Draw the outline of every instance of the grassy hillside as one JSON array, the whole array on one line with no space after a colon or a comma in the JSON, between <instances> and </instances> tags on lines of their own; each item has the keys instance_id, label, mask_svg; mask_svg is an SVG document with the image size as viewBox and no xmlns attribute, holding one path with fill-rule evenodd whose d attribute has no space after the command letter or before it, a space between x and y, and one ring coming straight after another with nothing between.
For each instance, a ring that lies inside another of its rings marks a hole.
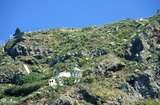
<instances>
[{"instance_id":1,"label":"grassy hillside","mask_svg":"<svg viewBox=\"0 0 160 105\"><path fill-rule=\"evenodd\" d=\"M6 44L0 48L0 105L66 105L137 105L152 105L159 104L160 92L160 86L159 82L160 74L159 68L160 58L160 15L156 15L145 19L136 20L128 19L98 27L88 27L80 29L51 29L46 31L32 32L21 32L18 28L16 31L13 38L8 40ZM65 85L53 88L48 85L48 79L55 77L61 72L66 71L72 71L76 67L82 71L82 77L80 78L80 82L74 83L72 78L65 78ZM24 66L26 64L31 73L28 74Z\"/></svg>"}]
</instances>

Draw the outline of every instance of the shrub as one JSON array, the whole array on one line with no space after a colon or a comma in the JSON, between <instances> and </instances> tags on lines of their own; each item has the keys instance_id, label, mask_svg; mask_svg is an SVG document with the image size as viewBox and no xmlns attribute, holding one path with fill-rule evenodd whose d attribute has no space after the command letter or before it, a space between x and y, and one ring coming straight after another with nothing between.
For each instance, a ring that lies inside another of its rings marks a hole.
<instances>
[{"instance_id":1,"label":"shrub","mask_svg":"<svg viewBox=\"0 0 160 105\"><path fill-rule=\"evenodd\" d=\"M1 93L0 95L0 99L4 97Z\"/></svg>"},{"instance_id":2,"label":"shrub","mask_svg":"<svg viewBox=\"0 0 160 105\"><path fill-rule=\"evenodd\" d=\"M84 81L82 82L89 83L89 84L95 81L97 79L93 76L94 77L89 76L91 77L86 77L82 80Z\"/></svg>"},{"instance_id":3,"label":"shrub","mask_svg":"<svg viewBox=\"0 0 160 105\"><path fill-rule=\"evenodd\" d=\"M12 80L12 83L19 85L20 85L28 83L32 83L40 81L45 79L45 75L44 75L40 73L33 72L28 75L25 75L21 73L17 74L15 74Z\"/></svg>"},{"instance_id":4,"label":"shrub","mask_svg":"<svg viewBox=\"0 0 160 105\"><path fill-rule=\"evenodd\" d=\"M25 84L21 86L15 86L11 88L5 90L4 93L5 95L12 96L17 96L15 97L21 96L25 96L35 91L41 87L42 85L43 87L43 83L36 83L32 84Z\"/></svg>"},{"instance_id":5,"label":"shrub","mask_svg":"<svg viewBox=\"0 0 160 105\"><path fill-rule=\"evenodd\" d=\"M24 75L21 73L17 74L16 74L13 76L12 83L19 85L22 85L24 83L23 78Z\"/></svg>"},{"instance_id":6,"label":"shrub","mask_svg":"<svg viewBox=\"0 0 160 105\"><path fill-rule=\"evenodd\" d=\"M24 83L31 83L40 81L44 79L45 77L46 76L40 73L33 72L33 73L28 74L30 75L25 75L22 79Z\"/></svg>"},{"instance_id":7,"label":"shrub","mask_svg":"<svg viewBox=\"0 0 160 105\"><path fill-rule=\"evenodd\" d=\"M64 85L69 85L70 86L74 85L74 82L76 78L72 77L68 78L63 78Z\"/></svg>"}]
</instances>

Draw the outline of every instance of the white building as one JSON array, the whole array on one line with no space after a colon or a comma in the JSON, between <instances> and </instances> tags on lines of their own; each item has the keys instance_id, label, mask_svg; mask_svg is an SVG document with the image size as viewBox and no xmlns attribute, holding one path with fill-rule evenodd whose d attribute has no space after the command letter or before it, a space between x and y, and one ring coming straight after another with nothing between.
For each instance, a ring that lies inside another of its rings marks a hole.
<instances>
[{"instance_id":1,"label":"white building","mask_svg":"<svg viewBox=\"0 0 160 105\"><path fill-rule=\"evenodd\" d=\"M72 71L68 72L64 71L65 72L60 72L58 76L58 78L65 77L69 78L70 77L81 77L81 70L77 67L75 67Z\"/></svg>"},{"instance_id":2,"label":"white building","mask_svg":"<svg viewBox=\"0 0 160 105\"><path fill-rule=\"evenodd\" d=\"M76 67L72 70L74 71L69 72L65 71L59 73L57 77L55 77L59 80L56 82L57 81L53 78L49 79L48 83L49 81L49 86L54 87L52 88L56 88L57 85L63 86L63 77L68 78L75 77L75 79L74 83L76 83L80 81L80 78L82 75L81 71L82 72L78 67Z\"/></svg>"},{"instance_id":3,"label":"white building","mask_svg":"<svg viewBox=\"0 0 160 105\"><path fill-rule=\"evenodd\" d=\"M71 73L69 72L64 71L64 72L59 73L58 78L65 77L69 78L70 76L71 78Z\"/></svg>"},{"instance_id":4,"label":"white building","mask_svg":"<svg viewBox=\"0 0 160 105\"><path fill-rule=\"evenodd\" d=\"M71 73L72 78L73 77L78 77L76 78L81 77L81 70L77 67L75 67Z\"/></svg>"}]
</instances>

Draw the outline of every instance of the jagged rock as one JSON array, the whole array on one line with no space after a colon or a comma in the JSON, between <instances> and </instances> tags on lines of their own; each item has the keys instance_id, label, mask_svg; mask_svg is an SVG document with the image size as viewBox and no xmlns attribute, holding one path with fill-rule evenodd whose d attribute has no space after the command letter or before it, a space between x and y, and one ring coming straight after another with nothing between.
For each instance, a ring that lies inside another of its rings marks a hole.
<instances>
[{"instance_id":1,"label":"jagged rock","mask_svg":"<svg viewBox=\"0 0 160 105\"><path fill-rule=\"evenodd\" d=\"M39 38L39 39L34 38L36 39L32 39L29 37L24 35L23 37L19 38L15 37L7 42L4 49L8 54L9 55L13 58L15 58L19 56L32 56L36 58L37 59L41 59L54 53L52 48L51 48L44 44L47 44L45 43L40 44L37 42L43 39Z\"/></svg>"},{"instance_id":2,"label":"jagged rock","mask_svg":"<svg viewBox=\"0 0 160 105\"><path fill-rule=\"evenodd\" d=\"M54 65L58 63L63 62L68 59L72 57L81 57L83 55L81 53L77 52L71 52L73 53L69 52L64 55L56 58L56 59L49 63L50 65Z\"/></svg>"},{"instance_id":3,"label":"jagged rock","mask_svg":"<svg viewBox=\"0 0 160 105\"><path fill-rule=\"evenodd\" d=\"M15 63L17 62L13 63L15 62L9 62L12 64L0 65L1 66L0 69L0 85L1 83L5 83L20 84L22 82L21 79L21 78L25 73L25 71L23 71L22 65Z\"/></svg>"},{"instance_id":4,"label":"jagged rock","mask_svg":"<svg viewBox=\"0 0 160 105\"><path fill-rule=\"evenodd\" d=\"M14 57L21 56L32 56L36 58L37 59L41 59L45 56L47 56L53 53L54 52L50 50L52 49L44 48L41 46L40 46L36 48L29 47L25 45L18 43L20 44L17 44L11 48L6 51L8 52L10 56Z\"/></svg>"},{"instance_id":5,"label":"jagged rock","mask_svg":"<svg viewBox=\"0 0 160 105\"><path fill-rule=\"evenodd\" d=\"M20 55L25 56L29 55L27 49L28 48L24 45L19 44L15 46L10 50L11 55L12 54L15 54L15 56L19 56Z\"/></svg>"},{"instance_id":6,"label":"jagged rock","mask_svg":"<svg viewBox=\"0 0 160 105\"><path fill-rule=\"evenodd\" d=\"M100 76L111 77L113 72L119 71L120 70L125 67L125 64L121 62L113 62L109 63L100 63L97 67L96 65L95 74Z\"/></svg>"},{"instance_id":7,"label":"jagged rock","mask_svg":"<svg viewBox=\"0 0 160 105\"><path fill-rule=\"evenodd\" d=\"M87 88L82 86L77 86L79 87L73 87L75 88L72 87L63 95L58 98L59 99L53 100L49 100L49 105L77 105L81 103L78 103L82 101L82 100L87 102L93 105L98 105L99 103L100 101L101 103L101 98L97 96L92 94Z\"/></svg>"},{"instance_id":8,"label":"jagged rock","mask_svg":"<svg viewBox=\"0 0 160 105\"><path fill-rule=\"evenodd\" d=\"M139 38L141 37L136 37L132 39L131 44L129 48L129 49L124 52L124 57L128 60L132 60L141 61L141 57L140 52L143 51L144 47L144 46L141 39Z\"/></svg>"},{"instance_id":9,"label":"jagged rock","mask_svg":"<svg viewBox=\"0 0 160 105\"><path fill-rule=\"evenodd\" d=\"M56 59L51 62L50 61L50 65L54 65L58 63L63 62L66 60L71 58L72 57L79 57L80 58L86 56L95 57L105 55L109 53L106 51L106 50L98 48L99 49L95 49L89 52L84 51L76 52L68 52L65 54L56 58Z\"/></svg>"},{"instance_id":10,"label":"jagged rock","mask_svg":"<svg viewBox=\"0 0 160 105\"><path fill-rule=\"evenodd\" d=\"M25 40L25 38L20 38L22 39L17 39L9 40L4 47L4 51L8 53L8 55L9 55L13 58L19 54L15 51L18 50L13 46L17 46L15 45L20 42Z\"/></svg>"},{"instance_id":11,"label":"jagged rock","mask_svg":"<svg viewBox=\"0 0 160 105\"><path fill-rule=\"evenodd\" d=\"M108 50L107 52L106 50L101 48L97 48L97 49L91 51L89 55L93 57L101 56L104 55L108 54Z\"/></svg>"},{"instance_id":12,"label":"jagged rock","mask_svg":"<svg viewBox=\"0 0 160 105\"><path fill-rule=\"evenodd\" d=\"M16 38L18 39L23 37L22 36L24 35L24 32L20 32L22 31L18 28L16 28L15 34L12 35Z\"/></svg>"},{"instance_id":13,"label":"jagged rock","mask_svg":"<svg viewBox=\"0 0 160 105\"><path fill-rule=\"evenodd\" d=\"M17 84L21 84L22 82L20 79L21 75L23 74L21 73L11 71L9 72L4 72L0 74L0 83L10 83Z\"/></svg>"},{"instance_id":14,"label":"jagged rock","mask_svg":"<svg viewBox=\"0 0 160 105\"><path fill-rule=\"evenodd\" d=\"M136 101L140 99L143 99L142 95L133 88L135 87L133 87L128 83L124 83L120 85L122 86L119 87L119 89L124 92L128 95L127 99L128 97L128 100L132 101Z\"/></svg>"},{"instance_id":15,"label":"jagged rock","mask_svg":"<svg viewBox=\"0 0 160 105\"><path fill-rule=\"evenodd\" d=\"M0 83L11 83L12 79L13 79L14 75L13 73L4 73L0 74Z\"/></svg>"},{"instance_id":16,"label":"jagged rock","mask_svg":"<svg viewBox=\"0 0 160 105\"><path fill-rule=\"evenodd\" d=\"M153 75L151 71L144 71L146 72L130 76L128 82L134 89L134 90L142 95L142 97L147 98L159 98L160 96L160 88L155 81L153 77Z\"/></svg>"},{"instance_id":17,"label":"jagged rock","mask_svg":"<svg viewBox=\"0 0 160 105\"><path fill-rule=\"evenodd\" d=\"M79 90L78 93L77 91L78 97L80 100L85 100L85 101L94 105L98 105L98 101L101 99L99 97L92 95L86 90L84 89Z\"/></svg>"}]
</instances>

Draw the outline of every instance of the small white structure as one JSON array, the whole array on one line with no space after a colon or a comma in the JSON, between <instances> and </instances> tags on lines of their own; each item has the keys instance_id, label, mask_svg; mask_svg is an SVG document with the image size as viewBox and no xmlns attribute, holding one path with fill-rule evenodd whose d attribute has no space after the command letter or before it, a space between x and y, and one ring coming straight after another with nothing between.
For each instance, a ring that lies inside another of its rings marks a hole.
<instances>
[{"instance_id":1,"label":"small white structure","mask_svg":"<svg viewBox=\"0 0 160 105\"><path fill-rule=\"evenodd\" d=\"M143 21L145 19L141 18L140 17L139 21Z\"/></svg>"},{"instance_id":2,"label":"small white structure","mask_svg":"<svg viewBox=\"0 0 160 105\"><path fill-rule=\"evenodd\" d=\"M58 78L65 77L69 78L70 76L71 78L71 73L69 72L64 71L64 72L59 73Z\"/></svg>"},{"instance_id":3,"label":"small white structure","mask_svg":"<svg viewBox=\"0 0 160 105\"><path fill-rule=\"evenodd\" d=\"M77 67L76 67L71 71L70 72L64 71L59 73L57 77L54 78L57 78L58 81L57 81L53 78L49 79L48 83L49 81L49 86L54 87L52 88L56 88L57 85L62 86L63 86L63 81L64 83L63 78L63 77L68 78L75 77L75 79L74 83L76 83L80 81L80 77L82 77L82 73L81 69L80 69Z\"/></svg>"},{"instance_id":4,"label":"small white structure","mask_svg":"<svg viewBox=\"0 0 160 105\"><path fill-rule=\"evenodd\" d=\"M66 72L67 71L61 72L59 73L58 78L64 77L68 78L73 77L81 77L81 70L77 67L76 67L72 70L74 71Z\"/></svg>"},{"instance_id":5,"label":"small white structure","mask_svg":"<svg viewBox=\"0 0 160 105\"><path fill-rule=\"evenodd\" d=\"M57 84L56 80L52 78L48 80L48 83L50 87L56 88Z\"/></svg>"},{"instance_id":6,"label":"small white structure","mask_svg":"<svg viewBox=\"0 0 160 105\"><path fill-rule=\"evenodd\" d=\"M81 77L81 70L77 67L75 67L71 73L71 76L74 77Z\"/></svg>"},{"instance_id":7,"label":"small white structure","mask_svg":"<svg viewBox=\"0 0 160 105\"><path fill-rule=\"evenodd\" d=\"M23 66L27 73L30 74L31 72L26 64L23 64Z\"/></svg>"}]
</instances>

